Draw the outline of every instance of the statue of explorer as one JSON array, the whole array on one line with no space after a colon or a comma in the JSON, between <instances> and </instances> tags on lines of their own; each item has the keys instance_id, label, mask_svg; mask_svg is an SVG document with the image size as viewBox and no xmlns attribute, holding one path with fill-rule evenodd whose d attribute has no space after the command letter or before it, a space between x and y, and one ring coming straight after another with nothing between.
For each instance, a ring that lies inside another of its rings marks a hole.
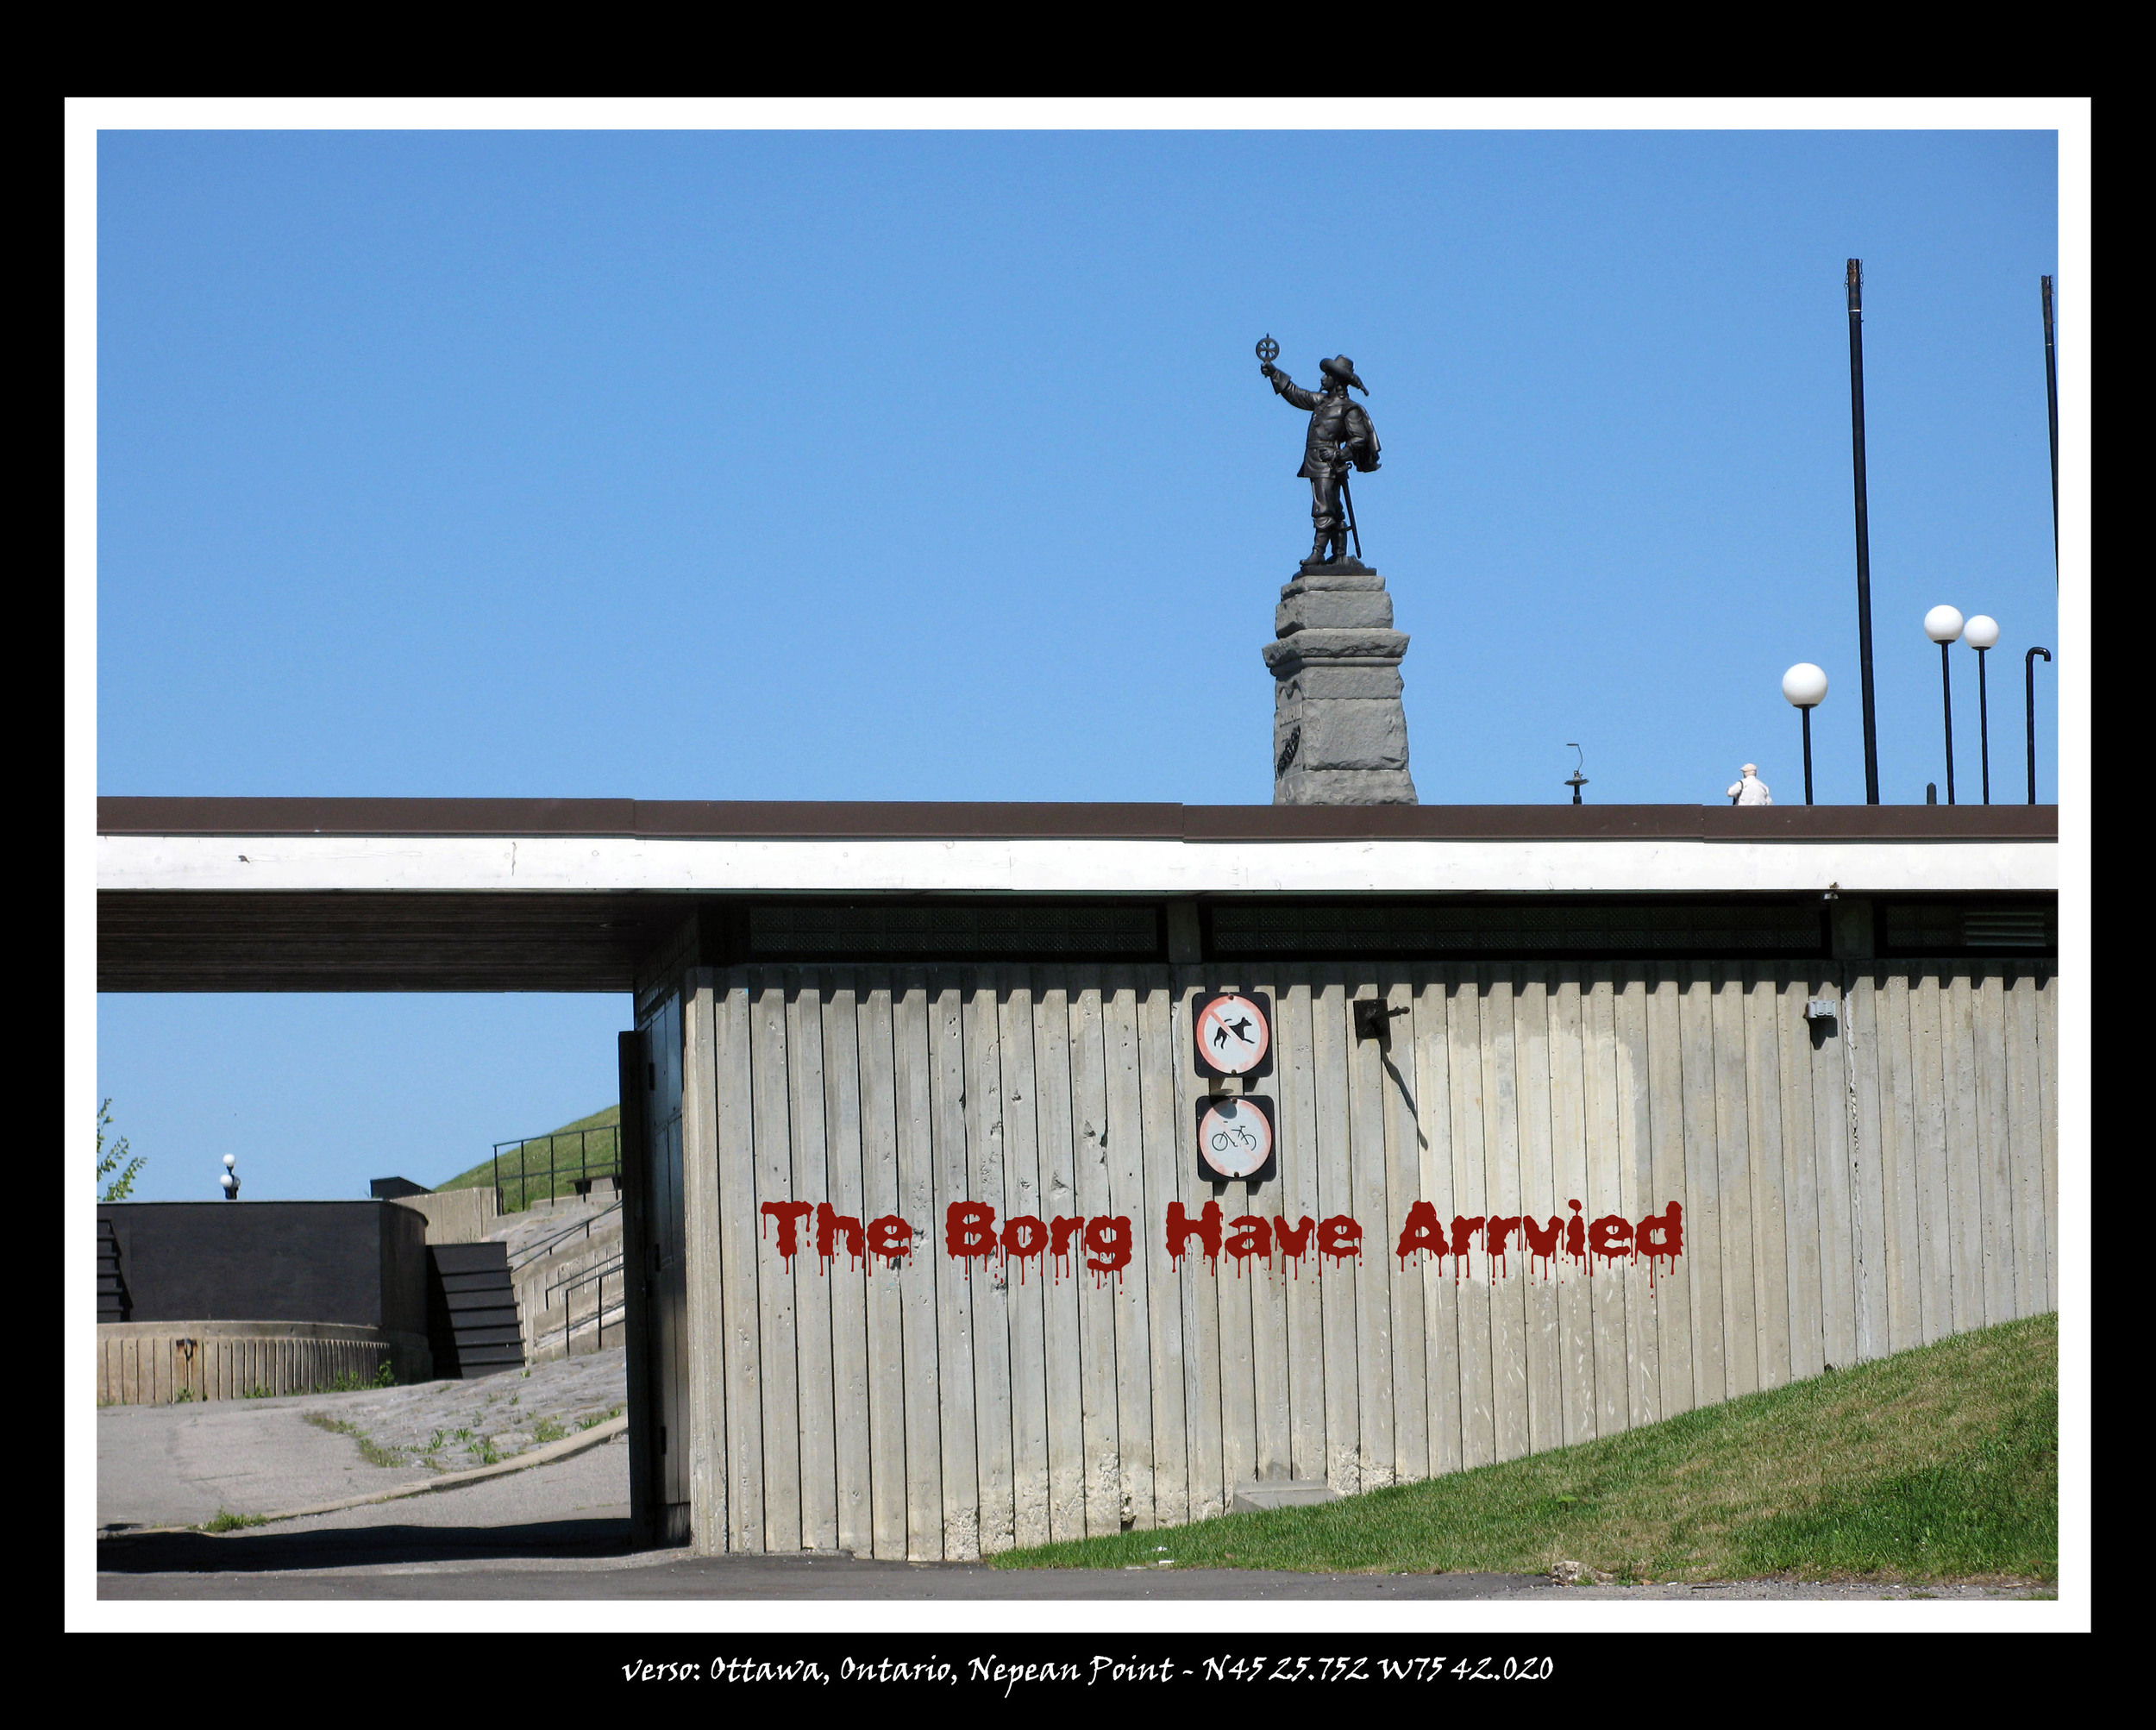
<instances>
[{"instance_id":1,"label":"statue of explorer","mask_svg":"<svg viewBox=\"0 0 2156 1730\"><path fill-rule=\"evenodd\" d=\"M1297 474L1312 481L1314 541L1305 567L1338 562L1347 555L1353 527L1351 494L1345 490L1349 466L1366 473L1379 468L1380 446L1368 413L1348 395L1349 386L1369 395L1351 360L1342 354L1319 362L1325 385L1321 394L1302 389L1271 362L1278 349L1269 339L1260 346L1261 371L1276 392L1295 408L1310 411L1304 459Z\"/></svg>"}]
</instances>

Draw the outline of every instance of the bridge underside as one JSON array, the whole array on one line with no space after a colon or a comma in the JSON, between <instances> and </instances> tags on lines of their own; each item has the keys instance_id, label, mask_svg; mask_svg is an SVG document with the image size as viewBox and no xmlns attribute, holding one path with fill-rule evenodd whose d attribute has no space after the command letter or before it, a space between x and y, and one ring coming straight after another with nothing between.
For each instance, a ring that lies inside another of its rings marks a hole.
<instances>
[{"instance_id":1,"label":"bridge underside","mask_svg":"<svg viewBox=\"0 0 2156 1730\"><path fill-rule=\"evenodd\" d=\"M106 799L99 800L98 987L130 992L632 992L655 965L927 961L1243 962L1381 953L1399 959L1814 957L1829 953L1827 906L1840 895L1831 952L1841 955L1862 897L1978 898L2015 930L1924 925L1919 954L2007 946L2052 952L2052 918L2021 902L2055 905L2056 811L2047 807L1264 807L1144 805L744 805L592 800ZM1882 939L1898 916L1883 899Z\"/></svg>"},{"instance_id":2,"label":"bridge underside","mask_svg":"<svg viewBox=\"0 0 2156 1730\"><path fill-rule=\"evenodd\" d=\"M630 992L638 966L681 925L699 897L644 892L562 893L290 892L273 894L106 891L98 896L98 987L104 992L455 992L459 991Z\"/></svg>"}]
</instances>

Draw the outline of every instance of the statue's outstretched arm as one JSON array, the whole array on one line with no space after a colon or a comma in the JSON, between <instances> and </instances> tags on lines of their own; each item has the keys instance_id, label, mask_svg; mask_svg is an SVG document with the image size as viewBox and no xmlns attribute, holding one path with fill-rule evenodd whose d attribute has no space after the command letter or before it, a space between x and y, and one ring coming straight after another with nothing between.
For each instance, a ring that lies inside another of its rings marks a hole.
<instances>
[{"instance_id":1,"label":"statue's outstretched arm","mask_svg":"<svg viewBox=\"0 0 2156 1730\"><path fill-rule=\"evenodd\" d=\"M1275 392L1298 410L1313 411L1322 399L1320 396L1296 385L1289 376L1277 367L1268 367L1266 375Z\"/></svg>"}]
</instances>

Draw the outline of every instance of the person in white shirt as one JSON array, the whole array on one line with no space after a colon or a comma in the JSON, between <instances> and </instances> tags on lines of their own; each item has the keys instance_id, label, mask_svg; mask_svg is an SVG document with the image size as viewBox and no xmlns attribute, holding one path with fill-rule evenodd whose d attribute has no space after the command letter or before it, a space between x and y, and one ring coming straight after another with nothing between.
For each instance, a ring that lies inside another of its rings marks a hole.
<instances>
[{"instance_id":1,"label":"person in white shirt","mask_svg":"<svg viewBox=\"0 0 2156 1730\"><path fill-rule=\"evenodd\" d=\"M1758 780L1756 764L1747 763L1741 767L1739 781L1727 789L1727 795L1733 805L1764 805L1772 804L1770 791L1764 784Z\"/></svg>"}]
</instances>

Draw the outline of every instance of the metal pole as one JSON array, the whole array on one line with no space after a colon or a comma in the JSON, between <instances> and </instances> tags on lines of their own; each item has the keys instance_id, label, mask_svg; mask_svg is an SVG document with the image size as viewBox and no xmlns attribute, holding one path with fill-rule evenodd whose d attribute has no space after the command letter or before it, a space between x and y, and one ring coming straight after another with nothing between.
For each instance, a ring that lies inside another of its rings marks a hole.
<instances>
[{"instance_id":1,"label":"metal pole","mask_svg":"<svg viewBox=\"0 0 2156 1730\"><path fill-rule=\"evenodd\" d=\"M1880 803L1872 656L1861 322L1861 260L1851 258L1847 263L1846 285L1849 326L1859 649L1867 804Z\"/></svg>"},{"instance_id":2,"label":"metal pole","mask_svg":"<svg viewBox=\"0 0 2156 1730\"><path fill-rule=\"evenodd\" d=\"M2055 586L2058 580L2059 515L2059 446L2054 326L2053 282L2049 274L2040 278L2049 417L2051 470L2054 523Z\"/></svg>"},{"instance_id":3,"label":"metal pole","mask_svg":"<svg viewBox=\"0 0 2156 1730\"><path fill-rule=\"evenodd\" d=\"M1814 805L1812 759L1809 719L1812 705L1804 705L1800 710L1802 724L1805 802L1808 806Z\"/></svg>"},{"instance_id":4,"label":"metal pole","mask_svg":"<svg viewBox=\"0 0 2156 1730\"><path fill-rule=\"evenodd\" d=\"M1982 803L1987 806L1990 804L1989 783L1988 743L1988 699L1986 680L1985 649L1979 648L1977 652L1978 661L1980 720L1980 759L1982 768Z\"/></svg>"},{"instance_id":5,"label":"metal pole","mask_svg":"<svg viewBox=\"0 0 2156 1730\"><path fill-rule=\"evenodd\" d=\"M1951 679L1949 653L1950 644L1940 643L1942 662L1942 686L1945 717L1947 803L1951 805L1956 803L1955 792L1953 746L1952 727Z\"/></svg>"},{"instance_id":6,"label":"metal pole","mask_svg":"<svg viewBox=\"0 0 2156 1730\"><path fill-rule=\"evenodd\" d=\"M2028 754L2028 803L2032 805L2037 803L2034 732L2034 661L2040 655L2049 663L2052 660L2050 650L2039 647L2032 647L2025 656L2025 672Z\"/></svg>"}]
</instances>

